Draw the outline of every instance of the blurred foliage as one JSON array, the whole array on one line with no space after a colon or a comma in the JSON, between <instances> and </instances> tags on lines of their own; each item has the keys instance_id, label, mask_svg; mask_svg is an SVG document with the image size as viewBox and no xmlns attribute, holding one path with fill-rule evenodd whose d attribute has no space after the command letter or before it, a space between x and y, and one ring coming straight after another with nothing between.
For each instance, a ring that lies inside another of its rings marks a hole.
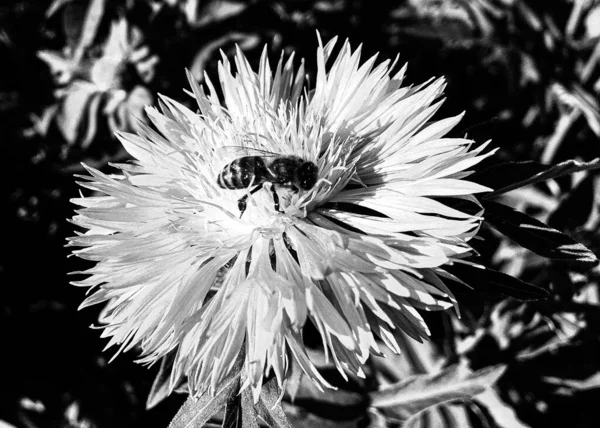
<instances>
[{"instance_id":1,"label":"blurred foliage","mask_svg":"<svg viewBox=\"0 0 600 428\"><path fill-rule=\"evenodd\" d=\"M316 29L325 41L336 35L362 45L366 56L380 52L380 59L397 56L409 63L409 77L415 84L440 74L448 78L447 99L440 115L467 113L457 132L481 142L491 137L500 152L486 163L532 160L544 164L574 159L587 163L600 156L600 3L593 0L408 0L389 2L346 0L243 1L227 0L5 0L0 7L0 129L8 161L2 168L4 243L5 255L1 260L0 334L4 345L1 357L0 426L35 427L166 427L186 398L178 394L165 398L161 392L160 369L139 367L126 355L109 364L97 333L87 327L95 322L99 308L76 312L83 292L68 285L67 272L86 269L84 261L68 258L64 245L73 228L64 220L73 214L68 200L78 194L71 174L81 171L80 161L101 168L128 157L113 136L114 130L135 130L144 119L143 106L154 102L154 94L161 93L190 105L192 100L184 93L186 67L198 81L215 76L221 49L228 56L238 44L255 65L265 43L273 60L283 51L305 58L309 75L315 68ZM600 255L600 177L593 167L489 197L489 207L499 201L551 226L538 234L532 221L519 230L518 214L509 214L512 226L491 221L485 223L475 244L481 263L551 291L551 299L525 303L482 292L456 288L462 317L449 313L426 313L433 339L423 344L406 337L402 355L371 359L366 378L344 380L323 361L321 367L338 390L320 393L295 370L288 383L282 407L295 427L396 427L596 427L595 406L600 399L600 269L585 263L547 258L542 239L561 231ZM244 397L227 401L228 415L244 414ZM539 243L523 248L516 230L536 234ZM503 168L479 179L503 178ZM270 417L277 421L278 407L267 406ZM217 416L206 426L219 426L224 416ZM415 394L425 400L415 408Z\"/></svg>"}]
</instances>

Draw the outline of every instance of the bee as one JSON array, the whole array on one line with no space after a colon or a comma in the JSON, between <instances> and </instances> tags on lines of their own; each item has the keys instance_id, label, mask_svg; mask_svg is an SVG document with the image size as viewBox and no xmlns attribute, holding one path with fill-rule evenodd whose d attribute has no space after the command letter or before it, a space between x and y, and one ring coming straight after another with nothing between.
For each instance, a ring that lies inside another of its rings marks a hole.
<instances>
[{"instance_id":1,"label":"bee","mask_svg":"<svg viewBox=\"0 0 600 428\"><path fill-rule=\"evenodd\" d=\"M228 164L222 169L217 178L217 184L223 189L245 189L252 185L253 189L238 200L238 206L241 218L247 207L247 198L262 188L265 183L271 183L278 186L290 188L294 192L301 190L309 190L315 186L318 178L318 168L315 163L305 160L297 156L283 155L252 149L257 152L261 152L262 156L250 155L237 158ZM271 188L275 209L280 212L279 198L273 185Z\"/></svg>"}]
</instances>

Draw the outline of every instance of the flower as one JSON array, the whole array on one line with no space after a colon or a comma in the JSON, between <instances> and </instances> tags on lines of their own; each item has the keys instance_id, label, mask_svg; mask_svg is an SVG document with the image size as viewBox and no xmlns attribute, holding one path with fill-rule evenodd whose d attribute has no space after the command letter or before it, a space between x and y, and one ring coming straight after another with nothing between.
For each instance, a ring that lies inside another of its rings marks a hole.
<instances>
[{"instance_id":1,"label":"flower","mask_svg":"<svg viewBox=\"0 0 600 428\"><path fill-rule=\"evenodd\" d=\"M190 78L200 114L162 96L160 110L147 108L148 115L159 133L146 125L140 135L118 134L125 148L136 160L135 164L117 164L123 174L111 176L90 168L83 186L106 195L74 199L82 208L72 221L88 231L70 240L76 255L97 263L77 285L96 289L81 306L107 302L102 315L103 335L124 351L140 345L143 363L152 363L176 348L171 387L186 375L191 395L213 392L244 351L244 381L257 397L265 374L272 371L281 387L292 357L309 377L319 386L330 386L311 362L303 344L302 331L306 323L312 323L320 333L327 358L331 358L344 377L346 370L362 376L361 368L370 354L380 355L380 341L396 352L400 352L396 337L402 331L419 341L430 333L418 310L445 310L457 303L442 280L451 276L443 267L471 253L469 242L480 226L481 216L462 212L446 203L454 199L478 203L472 195L489 189L466 180L468 169L485 157L483 145L473 150L471 139L442 137L460 121L460 116L434 121L430 120L441 104L444 81L440 79L414 87L402 86L406 66L394 73L395 64L385 61L376 66L375 56L360 65L360 48L352 51L347 41L326 71L336 39L324 46L318 41L316 86L310 93L306 87L303 65L294 73L293 56L272 71L264 51L257 74L239 49L235 58L236 74L225 56L217 69L224 99L223 106L210 80L206 78L207 92ZM266 183L248 199L247 209L241 218L237 200L249 191L222 189L216 181L223 168L240 156L240 147L299 157L318 165L318 181L312 189L299 191ZM277 191L281 212L275 209L273 190Z\"/></svg>"},{"instance_id":2,"label":"flower","mask_svg":"<svg viewBox=\"0 0 600 428\"><path fill-rule=\"evenodd\" d=\"M38 56L47 63L52 71L57 87L54 92L56 102L47 108L40 118L34 118L34 130L44 136L51 125L54 122L69 144L77 144L85 148L95 139L98 129L98 118L104 117L109 129L113 132L120 130L138 130L138 118L143 112L143 105L153 100L151 93L144 85L133 83L138 81L148 83L153 77L158 57L151 54L149 47L143 44L143 39L139 29L130 26L124 18L111 22L110 30L104 44L96 47L95 55L81 48L79 40L76 47L67 45L61 52L44 50L39 52Z\"/></svg>"}]
</instances>

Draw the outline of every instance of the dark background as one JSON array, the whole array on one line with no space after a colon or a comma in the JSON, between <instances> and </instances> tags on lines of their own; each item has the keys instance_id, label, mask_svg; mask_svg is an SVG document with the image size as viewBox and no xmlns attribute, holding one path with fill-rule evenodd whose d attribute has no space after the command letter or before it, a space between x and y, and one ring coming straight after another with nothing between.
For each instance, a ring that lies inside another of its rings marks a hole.
<instances>
[{"instance_id":1,"label":"dark background","mask_svg":"<svg viewBox=\"0 0 600 428\"><path fill-rule=\"evenodd\" d=\"M76 311L86 291L69 285L69 273L90 267L69 254L65 239L75 233L68 219L75 214L69 199L79 195L73 174L82 173L80 161L110 171L107 163L128 158L111 134L118 129L136 131L135 117L143 118L142 105L155 103L159 92L191 106L193 101L182 90L188 87L184 70L188 68L199 81L205 72L215 80L219 49L230 55L237 42L255 66L265 43L273 63L283 51L305 58L309 74L314 73L318 30L325 41L336 35L363 47L363 59L379 52L379 58L393 58L400 53L400 63L409 62L408 83L421 83L435 76L447 76L447 100L438 117L466 112L465 118L453 133L481 143L491 138L500 151L488 164L511 160L534 160L552 164L568 159L592 160L600 155L598 93L600 89L599 55L600 9L591 2L482 0L464 1L251 1L94 1L5 0L0 6L0 134L2 145L2 257L0 261L0 421L19 427L166 427L185 397L173 396L146 412L146 399L158 367L148 369L135 364L132 351L108 363L113 351L101 352L105 342L90 326L96 321L100 307ZM553 296L547 301L523 305L474 291L457 290L464 311L462 322L449 321L449 316L431 315L435 347L446 358L466 358L474 369L502 362L510 368L497 387L505 405L515 410L525 426L596 426L600 361L597 269L587 270L541 259L485 227L477 246L484 263L552 290ZM596 173L566 178L510 195L505 201L583 242L598 254L598 181ZM116 63L104 60L112 53L105 50L113 22L127 22L128 52ZM481 418L470 415L473 426L504 426L481 407ZM457 352L457 342L477 335L477 343L467 352ZM50 52L72 65L56 65L40 52ZM79 82L88 82L95 89L81 92ZM114 97L116 106L109 113L103 110Z\"/></svg>"}]
</instances>

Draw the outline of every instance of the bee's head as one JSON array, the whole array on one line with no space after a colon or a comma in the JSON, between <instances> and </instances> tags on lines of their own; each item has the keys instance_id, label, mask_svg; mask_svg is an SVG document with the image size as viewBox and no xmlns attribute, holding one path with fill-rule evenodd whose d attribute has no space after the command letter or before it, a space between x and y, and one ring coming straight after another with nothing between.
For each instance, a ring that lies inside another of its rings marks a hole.
<instances>
[{"instance_id":1,"label":"bee's head","mask_svg":"<svg viewBox=\"0 0 600 428\"><path fill-rule=\"evenodd\" d=\"M308 161L302 163L298 169L297 174L298 184L301 190L310 190L314 186L317 181L318 177L318 167L312 162Z\"/></svg>"}]
</instances>

